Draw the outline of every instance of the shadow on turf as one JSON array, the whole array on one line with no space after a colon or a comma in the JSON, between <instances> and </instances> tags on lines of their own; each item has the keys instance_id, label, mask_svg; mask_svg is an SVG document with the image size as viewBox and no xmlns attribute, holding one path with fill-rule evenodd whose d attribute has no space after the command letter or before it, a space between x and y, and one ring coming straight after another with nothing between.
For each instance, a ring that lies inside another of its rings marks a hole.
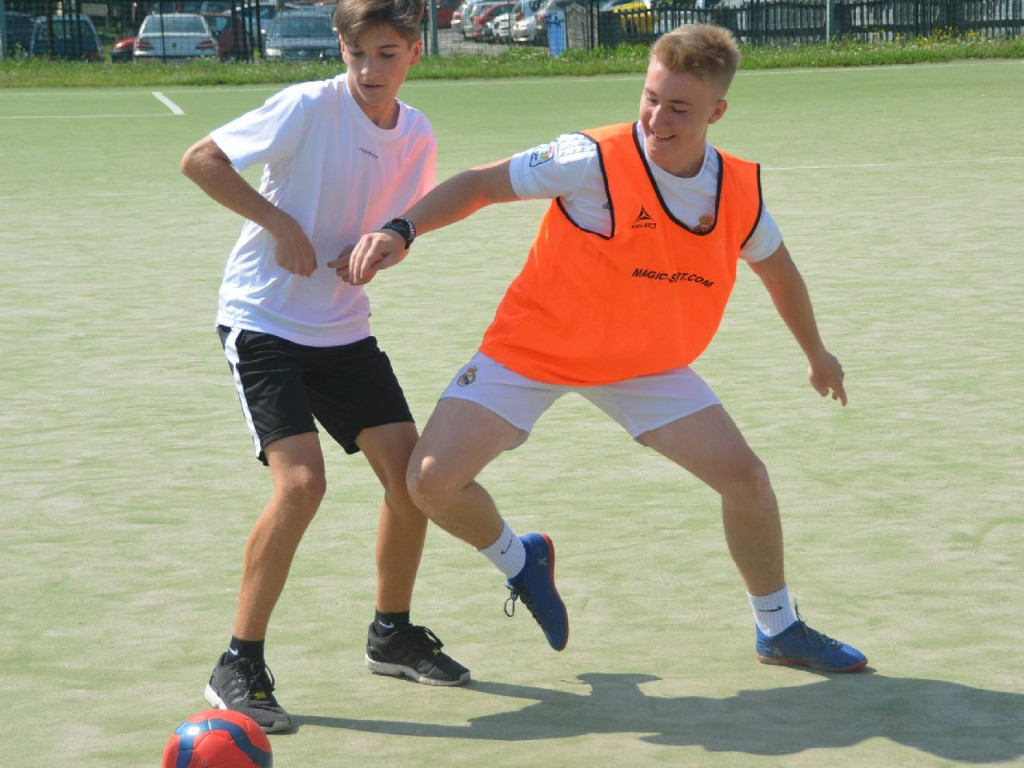
<instances>
[{"instance_id":1,"label":"shadow on turf","mask_svg":"<svg viewBox=\"0 0 1024 768\"><path fill-rule=\"evenodd\" d=\"M577 678L590 692L578 693L474 680L464 691L534 702L519 709L472 718L462 725L295 715L297 726L326 727L391 735L503 741L523 741L577 737L590 733L637 733L645 741L660 745L701 747L711 752L741 752L759 755L797 754L806 750L848 747L871 738L884 738L945 759L962 763L995 763L1012 761L1024 755L1024 695L979 689L946 681L887 677L872 673L849 676L821 676L820 681L802 686L745 691L724 699L695 696L668 698L646 695L640 685L661 679L651 675L587 673Z\"/></svg>"}]
</instances>

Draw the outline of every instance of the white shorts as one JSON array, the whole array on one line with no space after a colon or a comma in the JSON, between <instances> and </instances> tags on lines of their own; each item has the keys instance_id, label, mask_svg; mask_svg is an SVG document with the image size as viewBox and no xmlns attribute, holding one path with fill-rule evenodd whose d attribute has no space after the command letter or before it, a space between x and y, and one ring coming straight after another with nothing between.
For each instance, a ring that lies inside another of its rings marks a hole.
<instances>
[{"instance_id":1,"label":"white shorts","mask_svg":"<svg viewBox=\"0 0 1024 768\"><path fill-rule=\"evenodd\" d=\"M598 386L572 386L543 383L520 375L479 351L459 372L442 394L441 398L457 398L474 402L485 407L528 434L542 414L562 395L573 391L591 402L616 421L636 440L645 433L719 403L719 399L701 377L688 366L657 374Z\"/></svg>"}]
</instances>

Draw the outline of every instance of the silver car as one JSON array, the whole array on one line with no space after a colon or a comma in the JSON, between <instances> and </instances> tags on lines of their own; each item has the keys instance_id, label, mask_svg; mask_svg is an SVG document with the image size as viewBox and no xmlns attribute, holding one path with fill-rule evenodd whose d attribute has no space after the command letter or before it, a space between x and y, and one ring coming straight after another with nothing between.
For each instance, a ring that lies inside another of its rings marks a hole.
<instances>
[{"instance_id":1,"label":"silver car","mask_svg":"<svg viewBox=\"0 0 1024 768\"><path fill-rule=\"evenodd\" d=\"M134 47L133 57L136 61L196 58L215 58L218 54L217 43L206 20L199 13L154 13L145 18L140 28Z\"/></svg>"},{"instance_id":2,"label":"silver car","mask_svg":"<svg viewBox=\"0 0 1024 768\"><path fill-rule=\"evenodd\" d=\"M265 58L283 60L311 60L336 59L341 57L339 37L331 15L322 11L304 10L295 10L278 13L269 25L265 42Z\"/></svg>"}]
</instances>

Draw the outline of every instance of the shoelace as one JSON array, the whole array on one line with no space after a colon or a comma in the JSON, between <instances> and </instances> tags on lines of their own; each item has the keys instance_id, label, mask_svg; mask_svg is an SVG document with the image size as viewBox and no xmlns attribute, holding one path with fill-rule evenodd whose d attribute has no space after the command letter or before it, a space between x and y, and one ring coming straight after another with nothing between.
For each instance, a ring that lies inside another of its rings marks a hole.
<instances>
[{"instance_id":1,"label":"shoelace","mask_svg":"<svg viewBox=\"0 0 1024 768\"><path fill-rule=\"evenodd\" d=\"M841 643L833 638L809 627L804 621L799 611L798 603L794 602L794 609L797 620L800 624L803 635L811 644L822 648L831 646L837 648L841 647Z\"/></svg>"},{"instance_id":2,"label":"shoelace","mask_svg":"<svg viewBox=\"0 0 1024 768\"><path fill-rule=\"evenodd\" d=\"M273 693L275 686L274 678L268 666L263 662L248 662L244 661L235 665L235 677L242 685L245 692L245 698L250 701L251 705L257 706L263 703L272 706L274 705ZM266 696L264 701L256 700L253 694L262 693Z\"/></svg>"},{"instance_id":3,"label":"shoelace","mask_svg":"<svg viewBox=\"0 0 1024 768\"><path fill-rule=\"evenodd\" d=\"M805 638L813 645L824 648L829 646L837 648L841 646L840 642L829 636L815 630L809 627L801 620L802 631Z\"/></svg>"},{"instance_id":4,"label":"shoelace","mask_svg":"<svg viewBox=\"0 0 1024 768\"><path fill-rule=\"evenodd\" d=\"M416 634L419 641L423 644L428 646L433 650L442 648L444 644L440 640L430 629L424 626L413 625L408 631Z\"/></svg>"},{"instance_id":5,"label":"shoelace","mask_svg":"<svg viewBox=\"0 0 1024 768\"><path fill-rule=\"evenodd\" d=\"M533 612L531 606L531 595L523 586L515 587L505 584L511 594L506 600L504 606L505 615L511 618L515 613L515 607L516 601L521 599L530 611L532 616ZM540 620L535 615L534 618L538 624L541 624Z\"/></svg>"}]
</instances>

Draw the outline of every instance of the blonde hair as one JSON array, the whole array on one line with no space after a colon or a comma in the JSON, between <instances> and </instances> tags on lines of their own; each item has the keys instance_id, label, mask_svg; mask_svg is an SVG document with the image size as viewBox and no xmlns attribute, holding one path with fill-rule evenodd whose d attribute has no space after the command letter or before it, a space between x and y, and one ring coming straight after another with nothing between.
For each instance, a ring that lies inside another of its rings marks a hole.
<instances>
[{"instance_id":1,"label":"blonde hair","mask_svg":"<svg viewBox=\"0 0 1024 768\"><path fill-rule=\"evenodd\" d=\"M424 0L339 0L334 13L334 23L341 37L349 44L354 44L368 29L381 25L391 26L402 38L411 43L420 39L420 31L424 10Z\"/></svg>"},{"instance_id":2,"label":"blonde hair","mask_svg":"<svg viewBox=\"0 0 1024 768\"><path fill-rule=\"evenodd\" d=\"M719 91L719 99L724 97L739 66L741 55L735 39L729 30L712 24L687 24L661 36L651 48L650 61L657 61L670 71L677 73L692 73L702 81Z\"/></svg>"}]
</instances>

